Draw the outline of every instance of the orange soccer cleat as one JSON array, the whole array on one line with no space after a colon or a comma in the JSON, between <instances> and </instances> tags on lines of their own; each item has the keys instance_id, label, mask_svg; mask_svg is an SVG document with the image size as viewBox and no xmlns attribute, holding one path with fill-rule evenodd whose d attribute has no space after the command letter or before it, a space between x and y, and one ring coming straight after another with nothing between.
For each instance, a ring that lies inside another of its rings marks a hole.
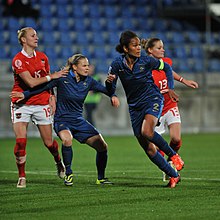
<instances>
[{"instance_id":1,"label":"orange soccer cleat","mask_svg":"<svg viewBox=\"0 0 220 220\"><path fill-rule=\"evenodd\" d=\"M171 177L169 182L167 186L167 187L171 188L175 188L176 185L181 181L180 174L177 174L179 175L175 178L176 177Z\"/></svg>"},{"instance_id":2,"label":"orange soccer cleat","mask_svg":"<svg viewBox=\"0 0 220 220\"><path fill-rule=\"evenodd\" d=\"M173 155L175 156L170 157L170 159L173 163L177 170L178 171L182 170L184 166L184 162L178 154Z\"/></svg>"}]
</instances>

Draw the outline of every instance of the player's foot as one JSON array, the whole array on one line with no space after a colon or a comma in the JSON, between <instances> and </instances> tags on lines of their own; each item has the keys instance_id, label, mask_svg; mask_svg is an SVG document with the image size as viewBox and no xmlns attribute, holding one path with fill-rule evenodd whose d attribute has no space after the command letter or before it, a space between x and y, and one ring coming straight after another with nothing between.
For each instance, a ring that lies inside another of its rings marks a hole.
<instances>
[{"instance_id":1,"label":"player's foot","mask_svg":"<svg viewBox=\"0 0 220 220\"><path fill-rule=\"evenodd\" d=\"M26 178L24 177L19 177L17 185L17 188L26 188Z\"/></svg>"},{"instance_id":2,"label":"player's foot","mask_svg":"<svg viewBox=\"0 0 220 220\"><path fill-rule=\"evenodd\" d=\"M67 186L72 186L73 184L73 174L68 174L70 175L66 175L64 178L64 184Z\"/></svg>"},{"instance_id":3,"label":"player's foot","mask_svg":"<svg viewBox=\"0 0 220 220\"><path fill-rule=\"evenodd\" d=\"M168 176L164 171L163 174L163 180L164 182L170 180L170 176ZM168 161L168 162L172 168L176 171L177 171L177 170L172 161Z\"/></svg>"},{"instance_id":4,"label":"player's foot","mask_svg":"<svg viewBox=\"0 0 220 220\"><path fill-rule=\"evenodd\" d=\"M176 177L171 177L169 182L167 186L167 187L171 188L175 188L176 185L181 181L180 174L178 174L178 177L174 178Z\"/></svg>"},{"instance_id":5,"label":"player's foot","mask_svg":"<svg viewBox=\"0 0 220 220\"><path fill-rule=\"evenodd\" d=\"M61 161L57 163L56 162L57 173L58 177L62 179L64 179L65 175L65 169L64 165L62 161Z\"/></svg>"},{"instance_id":6,"label":"player's foot","mask_svg":"<svg viewBox=\"0 0 220 220\"><path fill-rule=\"evenodd\" d=\"M177 170L177 171L181 171L179 170L183 169L184 165L184 162L178 154L173 155L175 156L170 157L170 159L173 163Z\"/></svg>"},{"instance_id":7,"label":"player's foot","mask_svg":"<svg viewBox=\"0 0 220 220\"><path fill-rule=\"evenodd\" d=\"M112 182L107 179L109 178L104 178L100 180L98 179L96 180L96 184L99 185L113 185L113 183Z\"/></svg>"}]
</instances>

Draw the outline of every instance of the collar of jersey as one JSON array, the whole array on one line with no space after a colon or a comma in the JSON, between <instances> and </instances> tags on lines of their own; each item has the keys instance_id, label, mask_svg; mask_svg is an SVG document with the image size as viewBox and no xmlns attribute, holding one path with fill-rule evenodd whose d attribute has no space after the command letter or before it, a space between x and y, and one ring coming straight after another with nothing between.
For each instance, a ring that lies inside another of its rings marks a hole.
<instances>
[{"instance_id":1,"label":"collar of jersey","mask_svg":"<svg viewBox=\"0 0 220 220\"><path fill-rule=\"evenodd\" d=\"M71 69L70 72L69 72L71 76L75 78L75 75Z\"/></svg>"},{"instance_id":2,"label":"collar of jersey","mask_svg":"<svg viewBox=\"0 0 220 220\"><path fill-rule=\"evenodd\" d=\"M23 48L21 52L21 53L28 58L36 57L36 52L35 50L33 54L35 54L33 56L29 56L25 50Z\"/></svg>"}]
</instances>

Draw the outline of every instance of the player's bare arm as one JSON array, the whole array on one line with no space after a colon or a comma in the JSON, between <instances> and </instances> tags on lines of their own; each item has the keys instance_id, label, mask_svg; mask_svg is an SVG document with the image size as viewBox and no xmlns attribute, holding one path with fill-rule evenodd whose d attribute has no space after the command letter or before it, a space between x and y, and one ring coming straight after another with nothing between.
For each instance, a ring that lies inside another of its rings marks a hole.
<instances>
[{"instance_id":1,"label":"player's bare arm","mask_svg":"<svg viewBox=\"0 0 220 220\"><path fill-rule=\"evenodd\" d=\"M196 82L192 80L188 80L182 77L174 71L173 72L172 70L173 74L175 80L180 82L191 88L195 88L194 89L199 87L197 82Z\"/></svg>"},{"instance_id":2,"label":"player's bare arm","mask_svg":"<svg viewBox=\"0 0 220 220\"><path fill-rule=\"evenodd\" d=\"M64 69L62 70L61 70L52 74L42 77L35 77L37 78L32 77L30 73L28 72L30 71L26 71L19 74L19 75L21 78L25 83L27 85L31 88L32 88L39 85L61 77L65 77L68 73L68 71Z\"/></svg>"},{"instance_id":3,"label":"player's bare arm","mask_svg":"<svg viewBox=\"0 0 220 220\"><path fill-rule=\"evenodd\" d=\"M24 94L22 92L12 91L10 95L10 98L17 98L19 99L15 102L17 103L21 101L25 98Z\"/></svg>"}]
</instances>

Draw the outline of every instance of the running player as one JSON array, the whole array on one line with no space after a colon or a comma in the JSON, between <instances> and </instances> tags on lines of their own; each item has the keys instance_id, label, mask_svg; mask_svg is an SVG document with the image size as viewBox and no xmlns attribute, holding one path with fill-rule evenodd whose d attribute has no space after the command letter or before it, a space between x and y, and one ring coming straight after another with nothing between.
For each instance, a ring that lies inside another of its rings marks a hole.
<instances>
[{"instance_id":1,"label":"running player","mask_svg":"<svg viewBox=\"0 0 220 220\"><path fill-rule=\"evenodd\" d=\"M160 125L156 126L155 130L160 134L163 134L166 130L166 126L168 126L170 138L170 145L175 152L178 152L182 144L181 133L181 120L180 113L178 107L177 102L173 102L168 93L167 77L163 70L153 70L153 75L154 81L164 98L164 105L160 119ZM142 46L147 54L157 59L163 59L163 61L171 65L172 65L172 61L169 57L164 57L165 50L164 45L161 39L157 38L151 38L149 39L142 39L141 42ZM198 83L194 81L185 79L179 75L174 71L173 72L174 79L180 82L189 87L194 88L198 88ZM163 175L163 180L166 181L165 175ZM169 158L168 157L168 161L173 165ZM165 154L162 151L159 152L163 155Z\"/></svg>"},{"instance_id":2,"label":"running player","mask_svg":"<svg viewBox=\"0 0 220 220\"><path fill-rule=\"evenodd\" d=\"M185 164L180 157L156 131L155 133L155 128L161 113L163 105L163 97L157 87L154 83L151 69L161 69L165 70L168 81L168 94L176 101L178 101L178 97L173 90L174 86L172 71L171 67L165 63L149 56L141 56L141 45L139 37L133 31L123 31L119 41L120 42L116 47L116 51L122 54L113 61L109 69L109 74L106 83L107 89L115 91L118 77L119 77L124 88L127 99L131 121L135 137L136 137L139 143L152 162L155 164L169 176L171 177L167 187L174 188L180 180L180 176L167 162L156 149L155 145L159 147L160 150L164 151L167 156L169 156L177 168L177 170L181 170Z\"/></svg>"}]
</instances>

